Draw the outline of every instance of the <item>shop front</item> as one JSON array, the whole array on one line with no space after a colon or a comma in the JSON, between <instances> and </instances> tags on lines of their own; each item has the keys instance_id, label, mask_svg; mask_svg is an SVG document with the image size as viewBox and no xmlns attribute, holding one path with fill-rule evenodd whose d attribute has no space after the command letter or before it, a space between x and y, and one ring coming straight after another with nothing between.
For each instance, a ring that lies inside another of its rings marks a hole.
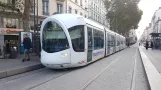
<instances>
[{"instance_id":1,"label":"shop front","mask_svg":"<svg viewBox=\"0 0 161 90\"><path fill-rule=\"evenodd\" d=\"M14 29L4 28L0 28L0 58L3 58L5 55L10 53L10 49L11 47L15 47L18 48L19 42L19 32L23 31L23 29Z\"/></svg>"},{"instance_id":2,"label":"shop front","mask_svg":"<svg viewBox=\"0 0 161 90\"><path fill-rule=\"evenodd\" d=\"M154 48L156 49L160 49L161 51L161 33L152 33L149 35L151 35L153 43L154 43Z\"/></svg>"}]
</instances>

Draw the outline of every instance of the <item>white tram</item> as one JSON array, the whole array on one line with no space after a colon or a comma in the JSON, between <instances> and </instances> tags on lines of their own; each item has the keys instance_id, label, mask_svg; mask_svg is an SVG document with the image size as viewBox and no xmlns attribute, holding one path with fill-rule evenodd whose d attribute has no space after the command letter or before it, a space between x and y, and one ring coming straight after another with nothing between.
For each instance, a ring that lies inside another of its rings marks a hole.
<instances>
[{"instance_id":1,"label":"white tram","mask_svg":"<svg viewBox=\"0 0 161 90\"><path fill-rule=\"evenodd\" d=\"M64 68L76 67L83 66L109 55L121 50L125 48L125 37L122 36L110 30L102 25L78 15L68 14L59 14L48 17L44 20L41 27L40 37L41 41L41 49L42 47L41 56L41 63L45 66L49 68L59 69Z\"/></svg>"}]
</instances>

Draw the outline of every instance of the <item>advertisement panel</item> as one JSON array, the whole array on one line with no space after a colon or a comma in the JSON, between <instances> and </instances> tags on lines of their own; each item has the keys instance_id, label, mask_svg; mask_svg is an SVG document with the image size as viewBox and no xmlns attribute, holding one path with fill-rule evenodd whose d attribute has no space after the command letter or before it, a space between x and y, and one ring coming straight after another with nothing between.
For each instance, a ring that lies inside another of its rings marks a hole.
<instances>
[{"instance_id":1,"label":"advertisement panel","mask_svg":"<svg viewBox=\"0 0 161 90\"><path fill-rule=\"evenodd\" d=\"M33 39L32 34L32 32L20 32L20 41L21 39L20 52L22 54L24 54L24 47L23 42L24 36L26 33L31 40L32 43L32 37ZM31 52L32 52L32 51L31 50Z\"/></svg>"}]
</instances>

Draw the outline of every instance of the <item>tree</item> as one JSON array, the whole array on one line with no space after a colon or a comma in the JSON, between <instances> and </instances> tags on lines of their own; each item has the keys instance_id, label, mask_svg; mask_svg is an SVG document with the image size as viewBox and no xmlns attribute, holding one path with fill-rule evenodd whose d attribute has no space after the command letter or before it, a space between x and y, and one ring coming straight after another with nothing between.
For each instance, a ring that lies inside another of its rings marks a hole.
<instances>
[{"instance_id":1,"label":"tree","mask_svg":"<svg viewBox=\"0 0 161 90\"><path fill-rule=\"evenodd\" d=\"M141 19L142 14L143 14L142 10L139 9L137 4L138 4L140 0L106 0L105 2L105 6L107 10L107 12L108 12L106 16L108 21L110 25L110 29L114 31L118 31L116 32L121 33L125 35L130 29L136 29L138 28L138 24Z\"/></svg>"},{"instance_id":2,"label":"tree","mask_svg":"<svg viewBox=\"0 0 161 90\"><path fill-rule=\"evenodd\" d=\"M29 23L30 19L30 11L32 3L32 0L10 0L10 4L9 2L6 2L6 0L1 0L0 3L0 16L2 17L6 17L13 18L22 19L23 23L23 27L24 31L29 31L30 29Z\"/></svg>"},{"instance_id":3,"label":"tree","mask_svg":"<svg viewBox=\"0 0 161 90\"><path fill-rule=\"evenodd\" d=\"M30 27L29 23L30 19L30 11L32 3L32 0L25 0L24 7L23 20L23 27L24 31L30 31Z\"/></svg>"}]
</instances>

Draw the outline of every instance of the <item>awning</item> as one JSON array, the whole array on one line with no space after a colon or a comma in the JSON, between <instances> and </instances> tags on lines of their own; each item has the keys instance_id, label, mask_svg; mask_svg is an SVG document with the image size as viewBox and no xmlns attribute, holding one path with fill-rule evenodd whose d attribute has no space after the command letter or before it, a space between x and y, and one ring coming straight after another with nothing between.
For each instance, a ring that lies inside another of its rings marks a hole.
<instances>
[{"instance_id":1,"label":"awning","mask_svg":"<svg viewBox=\"0 0 161 90\"><path fill-rule=\"evenodd\" d=\"M161 33L151 33L149 34L153 37L161 37Z\"/></svg>"}]
</instances>

